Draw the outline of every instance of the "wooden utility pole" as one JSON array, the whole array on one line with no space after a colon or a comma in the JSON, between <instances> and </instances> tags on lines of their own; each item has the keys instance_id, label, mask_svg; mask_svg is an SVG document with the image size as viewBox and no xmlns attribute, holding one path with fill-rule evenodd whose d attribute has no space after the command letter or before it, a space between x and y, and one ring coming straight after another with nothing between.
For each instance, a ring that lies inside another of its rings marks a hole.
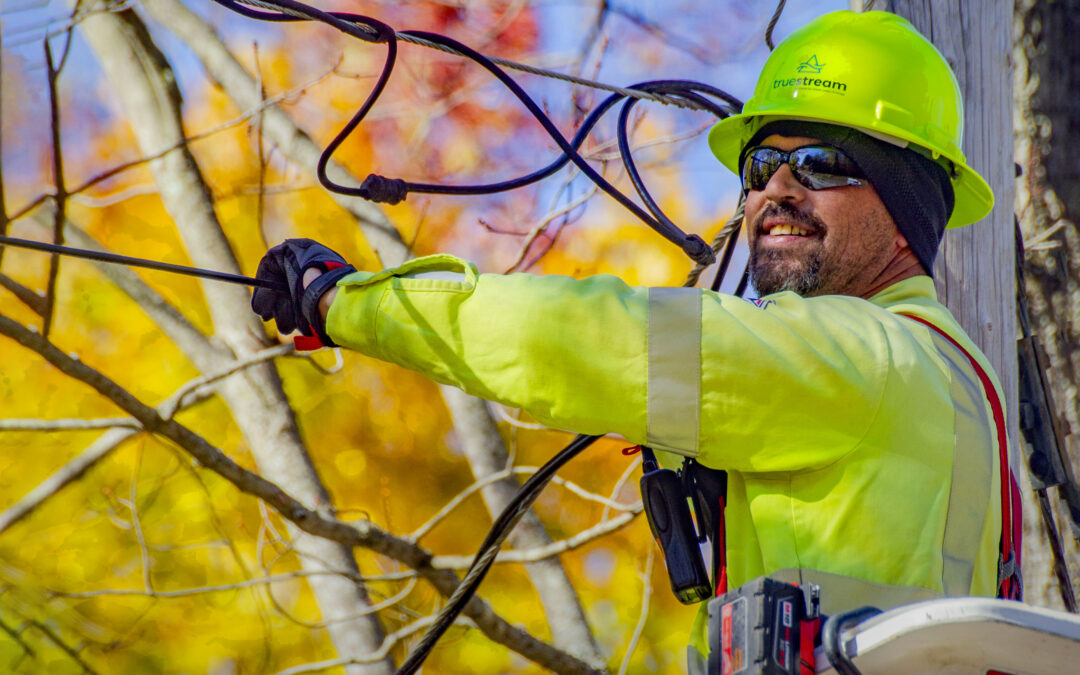
<instances>
[{"instance_id":1,"label":"wooden utility pole","mask_svg":"<svg viewBox=\"0 0 1080 675\"><path fill-rule=\"evenodd\" d=\"M1011 48L1013 4L1010 0L987 0L977 3L960 0L892 0L880 7L905 17L943 53L956 74L965 103L963 151L969 164L987 180L995 195L995 205L989 216L975 225L947 231L934 271L939 296L990 360L1001 381L1006 396L1011 440L1018 442L1017 370L1013 208L1015 188L1013 149Z\"/></svg>"},{"instance_id":2,"label":"wooden utility pole","mask_svg":"<svg viewBox=\"0 0 1080 675\"><path fill-rule=\"evenodd\" d=\"M957 76L965 102L965 129L963 149L971 166L987 179L996 196L995 206L989 217L977 224L947 233L935 272L940 297L989 358L1001 380L1007 400L1010 437L1018 449L1018 386L1014 217L1015 183L1013 108L1013 28L1014 4L1011 0L986 0L977 4L960 0L890 0L884 8L908 18L946 56ZM1051 589L1053 564L1037 506L1024 471L1020 487L1025 494L1024 525L1024 570L1027 601L1035 604L1061 606Z\"/></svg>"}]
</instances>

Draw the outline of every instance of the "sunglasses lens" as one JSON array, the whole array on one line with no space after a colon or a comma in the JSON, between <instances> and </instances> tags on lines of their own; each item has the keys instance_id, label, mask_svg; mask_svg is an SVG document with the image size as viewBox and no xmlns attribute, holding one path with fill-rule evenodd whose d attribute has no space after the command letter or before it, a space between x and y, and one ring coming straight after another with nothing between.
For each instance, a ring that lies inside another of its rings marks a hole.
<instances>
[{"instance_id":1,"label":"sunglasses lens","mask_svg":"<svg viewBox=\"0 0 1080 675\"><path fill-rule=\"evenodd\" d=\"M852 159L835 148L823 146L805 146L788 152L768 147L756 147L749 150L743 164L742 177L744 189L757 191L764 190L770 179L783 163L788 163L798 181L807 188L814 190L836 187L865 185L864 175Z\"/></svg>"},{"instance_id":2,"label":"sunglasses lens","mask_svg":"<svg viewBox=\"0 0 1080 675\"><path fill-rule=\"evenodd\" d=\"M742 176L744 189L757 191L763 190L771 177L778 169L782 162L781 153L772 148L759 147L752 149L745 157Z\"/></svg>"},{"instance_id":3,"label":"sunglasses lens","mask_svg":"<svg viewBox=\"0 0 1080 675\"><path fill-rule=\"evenodd\" d=\"M864 184L858 179L864 176L852 159L835 148L821 147L803 147L792 152L790 161L793 171L803 185L815 190L843 186Z\"/></svg>"}]
</instances>

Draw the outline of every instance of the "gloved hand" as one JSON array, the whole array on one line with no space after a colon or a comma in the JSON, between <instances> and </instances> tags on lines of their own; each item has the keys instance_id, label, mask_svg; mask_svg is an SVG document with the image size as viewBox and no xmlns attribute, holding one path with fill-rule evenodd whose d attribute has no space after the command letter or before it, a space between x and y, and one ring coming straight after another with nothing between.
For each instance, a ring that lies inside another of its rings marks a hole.
<instances>
[{"instance_id":1,"label":"gloved hand","mask_svg":"<svg viewBox=\"0 0 1080 675\"><path fill-rule=\"evenodd\" d=\"M355 271L339 254L311 239L288 239L269 250L260 262L256 275L257 279L272 281L286 286L290 289L288 294L263 288L256 288L251 301L252 309L264 320L275 319L280 333L289 333L298 330L305 336L317 335L325 346L336 346L326 333L323 318L318 308L319 300L325 292L334 286L339 279ZM324 272L304 289L303 283L304 271L314 267Z\"/></svg>"}]
</instances>

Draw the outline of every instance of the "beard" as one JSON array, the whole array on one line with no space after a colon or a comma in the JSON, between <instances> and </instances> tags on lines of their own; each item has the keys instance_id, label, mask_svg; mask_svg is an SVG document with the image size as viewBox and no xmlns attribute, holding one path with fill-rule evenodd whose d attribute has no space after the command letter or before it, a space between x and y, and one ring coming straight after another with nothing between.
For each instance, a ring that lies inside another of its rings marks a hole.
<instances>
[{"instance_id":1,"label":"beard","mask_svg":"<svg viewBox=\"0 0 1080 675\"><path fill-rule=\"evenodd\" d=\"M816 293L822 286L821 270L823 261L821 251L816 251L803 259L792 261L789 256L777 251L769 250L764 251L755 248L751 253L749 264L749 276L754 288L760 296L786 291L791 291L801 296L810 296Z\"/></svg>"},{"instance_id":2,"label":"beard","mask_svg":"<svg viewBox=\"0 0 1080 675\"><path fill-rule=\"evenodd\" d=\"M784 291L791 291L801 296L813 295L823 286L822 270L824 262L824 251L818 249L801 258L793 258L791 253L752 245L748 267L749 275L754 288L761 296ZM782 216L793 221L819 238L824 235L826 228L824 223L816 217L802 213L790 205L782 202L769 204L762 212L753 225L756 231L760 231L761 224L767 217Z\"/></svg>"}]
</instances>

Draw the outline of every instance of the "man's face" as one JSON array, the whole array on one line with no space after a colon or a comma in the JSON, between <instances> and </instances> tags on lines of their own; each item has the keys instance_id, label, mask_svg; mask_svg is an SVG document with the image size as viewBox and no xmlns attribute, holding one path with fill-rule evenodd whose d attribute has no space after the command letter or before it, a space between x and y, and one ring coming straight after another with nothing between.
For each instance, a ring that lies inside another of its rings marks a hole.
<instances>
[{"instance_id":1,"label":"man's face","mask_svg":"<svg viewBox=\"0 0 1080 675\"><path fill-rule=\"evenodd\" d=\"M789 166L783 164L761 191L748 191L745 204L745 222L748 227L751 282L761 295L789 290L803 296L835 294L860 296L870 289L902 245L906 244L872 185L811 190L797 181ZM787 151L803 146L822 143L817 139L771 135L759 144Z\"/></svg>"}]
</instances>

